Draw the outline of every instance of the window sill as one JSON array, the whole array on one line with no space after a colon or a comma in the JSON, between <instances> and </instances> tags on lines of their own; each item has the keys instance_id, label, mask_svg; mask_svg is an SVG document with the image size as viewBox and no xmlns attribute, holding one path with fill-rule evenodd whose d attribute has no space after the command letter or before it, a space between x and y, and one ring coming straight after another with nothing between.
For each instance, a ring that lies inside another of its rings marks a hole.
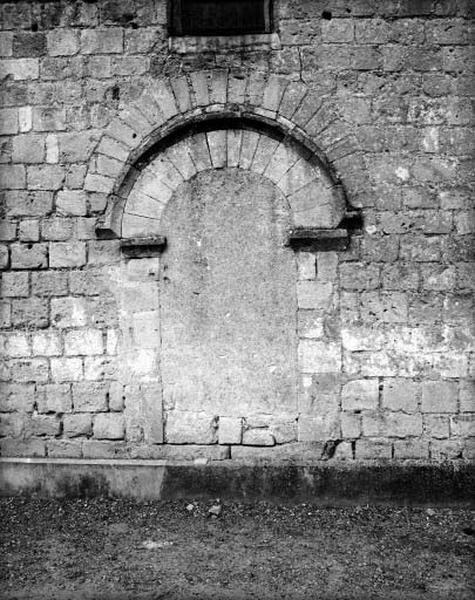
<instances>
[{"instance_id":1,"label":"window sill","mask_svg":"<svg viewBox=\"0 0 475 600\"><path fill-rule=\"evenodd\" d=\"M169 50L178 54L199 53L207 51L210 52L236 48L244 48L248 50L258 49L279 50L281 46L278 33L267 33L265 34L254 34L223 36L179 36L169 38Z\"/></svg>"}]
</instances>

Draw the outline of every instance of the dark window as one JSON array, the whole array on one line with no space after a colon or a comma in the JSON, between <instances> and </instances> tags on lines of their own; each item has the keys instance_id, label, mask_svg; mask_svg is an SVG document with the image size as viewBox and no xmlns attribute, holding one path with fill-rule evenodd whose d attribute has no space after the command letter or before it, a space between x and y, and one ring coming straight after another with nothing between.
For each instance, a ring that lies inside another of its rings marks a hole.
<instances>
[{"instance_id":1,"label":"dark window","mask_svg":"<svg viewBox=\"0 0 475 600\"><path fill-rule=\"evenodd\" d=\"M182 36L187 35L237 35L257 33L268 33L272 31L272 0L169 0L169 31L170 35Z\"/></svg>"}]
</instances>

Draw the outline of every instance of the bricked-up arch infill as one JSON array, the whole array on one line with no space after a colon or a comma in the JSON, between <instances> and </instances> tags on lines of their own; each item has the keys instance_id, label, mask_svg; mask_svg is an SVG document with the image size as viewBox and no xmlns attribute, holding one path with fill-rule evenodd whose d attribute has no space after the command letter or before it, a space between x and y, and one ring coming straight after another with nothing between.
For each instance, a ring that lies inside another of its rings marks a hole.
<instances>
[{"instance_id":1,"label":"bricked-up arch infill","mask_svg":"<svg viewBox=\"0 0 475 600\"><path fill-rule=\"evenodd\" d=\"M175 131L209 118L249 118L280 131L284 135L300 143L325 166L335 183L342 183L349 203L353 206L361 205L360 197L368 192L369 180L360 146L352 124L342 118L333 99L321 95L301 82L290 81L285 77L264 74L257 71L248 74L222 71L200 71L167 80L155 80L135 103L120 113L106 129L90 160L85 185L87 191L108 195L108 216L113 217L113 205L119 193L123 197L129 178L132 183L136 177L134 170L141 157L148 154Z\"/></svg>"},{"instance_id":2,"label":"bricked-up arch infill","mask_svg":"<svg viewBox=\"0 0 475 600\"><path fill-rule=\"evenodd\" d=\"M195 134L179 141L156 156L140 173L127 198L119 198L115 210L123 210L120 237L139 237L160 234L160 220L163 209L174 192L183 182L191 179L199 173L211 169L236 168L262 175L277 185L287 199L290 209L293 225L299 227L333 228L338 225L344 212L344 199L324 170L309 162L295 147L284 140L280 141L258 132L244 129L219 129ZM116 220L120 221L120 216L116 214Z\"/></svg>"}]
</instances>

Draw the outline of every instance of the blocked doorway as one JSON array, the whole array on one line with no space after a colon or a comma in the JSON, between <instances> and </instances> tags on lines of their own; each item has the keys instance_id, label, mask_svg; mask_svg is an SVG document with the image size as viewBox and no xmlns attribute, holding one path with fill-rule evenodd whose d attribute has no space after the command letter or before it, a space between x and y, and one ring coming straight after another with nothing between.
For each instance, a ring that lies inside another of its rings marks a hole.
<instances>
[{"instance_id":1,"label":"blocked doorway","mask_svg":"<svg viewBox=\"0 0 475 600\"><path fill-rule=\"evenodd\" d=\"M178 187L162 213L160 229L167 238L167 248L161 257L160 308L161 341L160 364L165 409L175 423L186 412L220 416L274 415L295 411L297 390L296 275L295 255L285 244L290 218L287 202L281 191L269 180L258 174L234 168L204 171Z\"/></svg>"}]
</instances>

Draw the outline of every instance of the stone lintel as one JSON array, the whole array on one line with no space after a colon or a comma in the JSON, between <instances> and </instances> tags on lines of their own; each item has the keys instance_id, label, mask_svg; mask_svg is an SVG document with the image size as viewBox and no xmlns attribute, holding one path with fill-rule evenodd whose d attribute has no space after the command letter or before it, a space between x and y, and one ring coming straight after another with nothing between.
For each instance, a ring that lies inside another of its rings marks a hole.
<instances>
[{"instance_id":1,"label":"stone lintel","mask_svg":"<svg viewBox=\"0 0 475 600\"><path fill-rule=\"evenodd\" d=\"M134 238L121 240L120 245L122 252L128 257L142 258L149 257L153 257L158 255L162 252L166 245L166 237L162 236L156 236L152 237Z\"/></svg>"},{"instance_id":2,"label":"stone lintel","mask_svg":"<svg viewBox=\"0 0 475 600\"><path fill-rule=\"evenodd\" d=\"M178 54L200 53L204 51L241 48L248 50L253 49L279 50L281 47L279 36L276 32L270 33L219 36L209 35L199 35L173 36L169 38L169 50Z\"/></svg>"},{"instance_id":3,"label":"stone lintel","mask_svg":"<svg viewBox=\"0 0 475 600\"><path fill-rule=\"evenodd\" d=\"M336 229L304 228L293 229L289 232L288 243L291 247L302 250L332 251L339 250L347 250L349 243L349 234L347 230L342 228Z\"/></svg>"}]
</instances>

